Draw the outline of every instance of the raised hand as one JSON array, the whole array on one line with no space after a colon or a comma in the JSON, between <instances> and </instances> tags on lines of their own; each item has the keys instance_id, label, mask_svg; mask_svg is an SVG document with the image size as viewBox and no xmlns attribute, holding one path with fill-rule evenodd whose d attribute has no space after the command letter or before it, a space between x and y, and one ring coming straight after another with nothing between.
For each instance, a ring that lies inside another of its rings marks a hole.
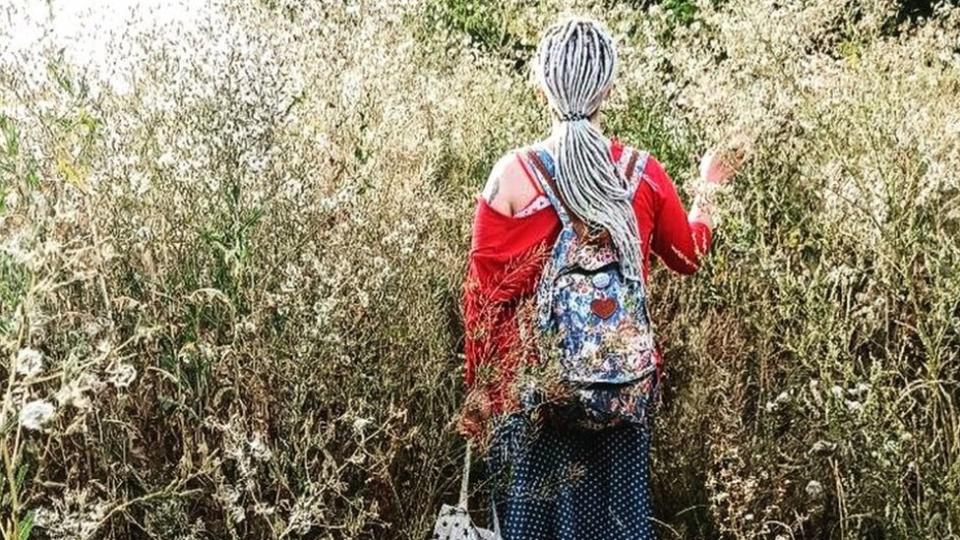
<instances>
[{"instance_id":1,"label":"raised hand","mask_svg":"<svg viewBox=\"0 0 960 540\"><path fill-rule=\"evenodd\" d=\"M718 184L723 184L729 181L736 173L742 159L734 153L727 153L732 155L725 155L721 157L716 150L709 150L703 157L700 164L700 175L702 180L709 183Z\"/></svg>"}]
</instances>

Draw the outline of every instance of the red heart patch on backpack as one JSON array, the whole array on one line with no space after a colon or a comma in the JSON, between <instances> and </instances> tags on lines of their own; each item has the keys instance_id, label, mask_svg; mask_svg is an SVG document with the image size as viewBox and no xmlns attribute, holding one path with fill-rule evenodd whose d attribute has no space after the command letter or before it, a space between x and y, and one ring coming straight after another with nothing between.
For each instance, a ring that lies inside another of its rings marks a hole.
<instances>
[{"instance_id":1,"label":"red heart patch on backpack","mask_svg":"<svg viewBox=\"0 0 960 540\"><path fill-rule=\"evenodd\" d=\"M616 299L612 298L597 298L591 301L591 311L602 319L606 319L614 314L618 307L618 303Z\"/></svg>"}]
</instances>

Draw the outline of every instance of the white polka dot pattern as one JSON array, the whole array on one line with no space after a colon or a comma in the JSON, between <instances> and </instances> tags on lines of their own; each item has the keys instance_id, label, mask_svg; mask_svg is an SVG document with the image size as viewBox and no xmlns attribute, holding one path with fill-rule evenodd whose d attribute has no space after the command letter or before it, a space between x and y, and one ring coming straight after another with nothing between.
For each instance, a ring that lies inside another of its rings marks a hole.
<instances>
[{"instance_id":1,"label":"white polka dot pattern","mask_svg":"<svg viewBox=\"0 0 960 540\"><path fill-rule=\"evenodd\" d=\"M487 464L494 477L494 495L503 540L654 540L649 482L650 433L645 426L631 425L595 432L560 432L545 428L536 429L515 415L498 426Z\"/></svg>"}]
</instances>

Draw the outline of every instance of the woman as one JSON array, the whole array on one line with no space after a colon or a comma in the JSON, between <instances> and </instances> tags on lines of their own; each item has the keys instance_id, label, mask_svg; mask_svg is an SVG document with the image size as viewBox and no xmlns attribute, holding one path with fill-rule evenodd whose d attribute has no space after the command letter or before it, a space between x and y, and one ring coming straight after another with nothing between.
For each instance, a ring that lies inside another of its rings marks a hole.
<instances>
[{"instance_id":1,"label":"woman","mask_svg":"<svg viewBox=\"0 0 960 540\"><path fill-rule=\"evenodd\" d=\"M497 162L477 203L464 300L466 335L466 382L471 390L460 425L463 432L478 438L491 418L493 425L488 464L494 477L494 517L505 540L600 540L653 538L648 465L650 432L648 420L592 431L562 429L533 419L525 410L516 383L518 374L541 360L528 338L530 311L536 309L538 282L563 227L560 217L565 209L579 239L605 238L616 253L624 279L647 280L651 250L672 270L692 275L710 246L713 223L708 195L698 195L688 215L682 206L672 181L655 158L602 135L599 110L613 83L617 56L611 37L599 23L588 19L570 18L548 28L537 50L536 68L540 86L556 119L550 137L531 146L510 152ZM714 186L729 180L734 170L708 154L700 164L703 186ZM659 378L660 357L654 350L654 381Z\"/></svg>"}]
</instances>

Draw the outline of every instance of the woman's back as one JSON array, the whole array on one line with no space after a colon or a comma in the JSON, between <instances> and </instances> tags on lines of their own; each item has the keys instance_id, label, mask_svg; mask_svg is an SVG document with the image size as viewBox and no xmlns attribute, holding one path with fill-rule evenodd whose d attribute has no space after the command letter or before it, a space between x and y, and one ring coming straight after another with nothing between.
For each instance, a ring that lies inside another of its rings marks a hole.
<instances>
[{"instance_id":1,"label":"woman's back","mask_svg":"<svg viewBox=\"0 0 960 540\"><path fill-rule=\"evenodd\" d=\"M549 141L508 152L494 168L483 196L477 198L464 302L467 333L465 351L467 384L473 386L476 381L490 399L495 412L512 408L505 400L519 361L530 359L532 351L521 342L516 314L517 308L533 295L548 252L561 228L560 219L539 187L533 167L526 155L530 149L552 149ZM687 274L695 272L701 255L709 249L711 237L710 229L705 223L689 222L672 181L654 157L614 139L610 143L610 158L627 181L637 225L644 278L648 275L651 250L673 270ZM485 372L493 374L477 382L479 366L490 366Z\"/></svg>"},{"instance_id":2,"label":"woman's back","mask_svg":"<svg viewBox=\"0 0 960 540\"><path fill-rule=\"evenodd\" d=\"M673 270L693 274L711 243L710 199L698 197L690 214L684 210L672 181L655 158L603 136L600 107L610 93L616 69L616 49L609 33L596 21L572 17L549 27L541 39L534 64L539 86L554 116L552 135L544 142L508 153L496 165L482 197L478 197L464 294L466 379L470 389L461 418L460 429L472 436L492 432L488 463L494 481L493 502L503 540L630 540L654 538L649 490L650 417L654 412L662 362L656 347L646 286L651 251ZM733 173L707 157L701 165L701 174L707 182L722 182ZM527 364L535 368L517 382L519 369ZM575 470L578 478L565 481L564 475Z\"/></svg>"}]
</instances>

